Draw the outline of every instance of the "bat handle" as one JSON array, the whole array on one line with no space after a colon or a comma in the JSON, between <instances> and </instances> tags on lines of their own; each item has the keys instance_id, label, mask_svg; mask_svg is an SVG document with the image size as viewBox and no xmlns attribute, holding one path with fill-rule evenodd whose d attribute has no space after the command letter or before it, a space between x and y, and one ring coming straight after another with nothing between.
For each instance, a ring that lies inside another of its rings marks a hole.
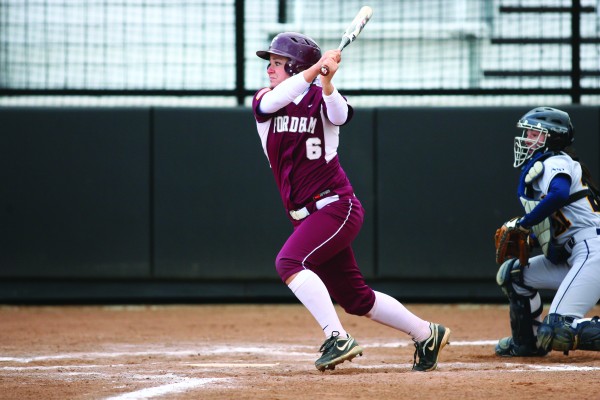
<instances>
[{"instance_id":1,"label":"bat handle","mask_svg":"<svg viewBox=\"0 0 600 400\"><path fill-rule=\"evenodd\" d=\"M344 36L338 48L338 50L342 51L351 41L350 37ZM322 76L326 76L329 74L329 70L327 66L322 66L321 69L320 73Z\"/></svg>"}]
</instances>

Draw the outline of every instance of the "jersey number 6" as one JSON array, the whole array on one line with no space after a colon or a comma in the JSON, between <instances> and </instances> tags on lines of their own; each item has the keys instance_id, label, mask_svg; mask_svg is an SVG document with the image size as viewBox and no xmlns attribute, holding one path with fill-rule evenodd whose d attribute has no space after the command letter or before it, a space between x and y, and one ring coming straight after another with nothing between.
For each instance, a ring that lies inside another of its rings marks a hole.
<instances>
[{"instance_id":1,"label":"jersey number 6","mask_svg":"<svg viewBox=\"0 0 600 400\"><path fill-rule=\"evenodd\" d=\"M307 139L306 144L307 158L310 160L316 160L320 158L322 154L321 142L320 138L314 137Z\"/></svg>"}]
</instances>

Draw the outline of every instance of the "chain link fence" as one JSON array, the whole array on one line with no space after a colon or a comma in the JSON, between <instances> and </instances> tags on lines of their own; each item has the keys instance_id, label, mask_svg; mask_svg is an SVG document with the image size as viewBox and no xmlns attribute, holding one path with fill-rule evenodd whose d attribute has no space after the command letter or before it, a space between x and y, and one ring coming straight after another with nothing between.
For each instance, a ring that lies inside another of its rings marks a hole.
<instances>
[{"instance_id":1,"label":"chain link fence","mask_svg":"<svg viewBox=\"0 0 600 400\"><path fill-rule=\"evenodd\" d=\"M254 91L268 84L264 61L255 55L257 49L266 49L275 34L285 31L299 31L311 36L325 49L337 47L342 33L364 2L351 0L0 0L0 106L39 103L63 105L148 105L231 106L248 105ZM414 0L392 1L377 0L367 3L374 9L374 15L359 39L344 51L342 68L335 78L336 86L346 94L351 94L354 105L431 105L600 104L600 0Z\"/></svg>"}]
</instances>

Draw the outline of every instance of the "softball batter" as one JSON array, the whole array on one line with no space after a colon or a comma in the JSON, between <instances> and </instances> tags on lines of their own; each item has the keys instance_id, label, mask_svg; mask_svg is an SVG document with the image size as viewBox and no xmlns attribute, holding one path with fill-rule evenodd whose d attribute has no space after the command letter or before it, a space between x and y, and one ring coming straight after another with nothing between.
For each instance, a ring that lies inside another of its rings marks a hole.
<instances>
[{"instance_id":1,"label":"softball batter","mask_svg":"<svg viewBox=\"0 0 600 400\"><path fill-rule=\"evenodd\" d=\"M257 128L264 152L270 164L285 209L294 229L275 259L276 269L282 280L315 318L325 335L325 341L319 350L322 354L315 364L318 370L334 369L336 365L362 354L363 349L341 324L333 305L332 298L348 313L363 316L406 333L414 339L416 348L413 370L428 371L436 368L440 351L448 341L450 330L441 325L424 321L413 314L394 298L373 290L366 284L357 264L351 245L361 228L365 212L338 160L339 128L351 120L354 110L331 83L342 57L340 50L329 50L322 55L319 46L308 36L293 32L284 32L274 37L268 50L256 52L259 57L269 61L267 71L271 86L258 90L253 99L253 110ZM322 66L329 68L329 75L318 78Z\"/></svg>"},{"instance_id":2,"label":"softball batter","mask_svg":"<svg viewBox=\"0 0 600 400\"><path fill-rule=\"evenodd\" d=\"M517 128L522 130L522 135L515 138L514 147L514 167L522 169L518 190L518 194L525 211L523 218L514 220L516 226L531 232L531 236L543 253L531 258L527 265L521 265L517 258L509 259L500 266L497 276L497 281L509 299L512 336L499 340L495 350L499 356L543 356L553 349L567 353L571 350L600 350L600 323L598 317L583 318L600 299L600 222L597 191L587 168L578 162L570 147L574 140L574 130L570 117L566 112L551 107L537 107L525 114L517 123ZM542 306L539 289L557 290L546 316L542 321Z\"/></svg>"}]
</instances>

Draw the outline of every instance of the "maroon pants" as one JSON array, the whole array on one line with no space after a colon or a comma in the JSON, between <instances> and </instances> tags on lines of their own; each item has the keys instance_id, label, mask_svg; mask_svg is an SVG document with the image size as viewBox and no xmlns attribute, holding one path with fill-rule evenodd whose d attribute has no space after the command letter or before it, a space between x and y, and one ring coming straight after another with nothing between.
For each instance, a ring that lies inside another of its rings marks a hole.
<instances>
[{"instance_id":1,"label":"maroon pants","mask_svg":"<svg viewBox=\"0 0 600 400\"><path fill-rule=\"evenodd\" d=\"M284 282L292 275L304 269L309 269L317 274L323 281L333 299L348 313L361 316L367 314L373 307L375 300L375 295L372 289L366 284L363 276L358 267L351 245L361 229L364 217L364 210L359 200L353 196L345 196L310 215L297 225L277 256L276 261L276 270Z\"/></svg>"}]
</instances>

